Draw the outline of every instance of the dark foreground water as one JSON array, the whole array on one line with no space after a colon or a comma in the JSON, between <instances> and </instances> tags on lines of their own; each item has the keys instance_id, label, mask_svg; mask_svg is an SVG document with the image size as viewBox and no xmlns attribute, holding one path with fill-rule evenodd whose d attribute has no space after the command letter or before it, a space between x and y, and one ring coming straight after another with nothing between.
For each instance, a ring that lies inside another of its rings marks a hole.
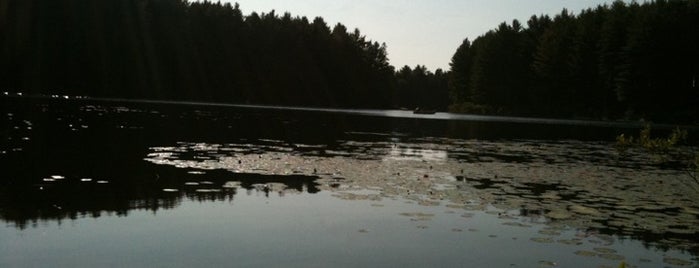
<instances>
[{"instance_id":1,"label":"dark foreground water","mask_svg":"<svg viewBox=\"0 0 699 268\"><path fill-rule=\"evenodd\" d=\"M448 115L416 115L403 111L354 111L73 99L1 97L0 118L0 267L31 266L69 267L80 266L219 266L360 267L365 266L556 267L617 267L623 262L630 267L695 267L699 262L699 190L681 164L635 150L617 152L612 141L617 133L637 133L638 125L595 122Z\"/></svg>"}]
</instances>

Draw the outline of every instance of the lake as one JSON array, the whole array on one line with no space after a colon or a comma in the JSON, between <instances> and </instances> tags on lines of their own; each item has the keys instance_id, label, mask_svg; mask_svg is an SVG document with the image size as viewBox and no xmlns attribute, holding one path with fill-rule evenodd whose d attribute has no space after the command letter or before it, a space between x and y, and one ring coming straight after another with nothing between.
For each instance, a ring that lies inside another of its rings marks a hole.
<instances>
[{"instance_id":1,"label":"lake","mask_svg":"<svg viewBox=\"0 0 699 268\"><path fill-rule=\"evenodd\" d=\"M151 266L304 267L423 267L427 266L498 267L618 267L623 261L629 267L696 267L699 263L699 189L680 162L668 161L634 148L621 153L614 144L616 134L637 134L641 124L606 122L478 116L449 114L415 115L408 111L349 110L102 99L0 96L0 168L0 267ZM682 151L697 152L695 146L683 146ZM696 139L696 128L690 128L690 137ZM670 126L660 126L660 133L667 133Z\"/></svg>"}]
</instances>

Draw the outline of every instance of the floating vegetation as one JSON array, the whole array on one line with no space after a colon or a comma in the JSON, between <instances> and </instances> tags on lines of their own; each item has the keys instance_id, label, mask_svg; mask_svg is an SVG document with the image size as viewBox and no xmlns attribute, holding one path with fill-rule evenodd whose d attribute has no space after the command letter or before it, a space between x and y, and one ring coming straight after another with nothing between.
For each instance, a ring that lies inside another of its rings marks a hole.
<instances>
[{"instance_id":1,"label":"floating vegetation","mask_svg":"<svg viewBox=\"0 0 699 268\"><path fill-rule=\"evenodd\" d=\"M596 252L608 254L612 254L617 253L617 251L613 249L607 248L602 248L599 247L592 249Z\"/></svg>"},{"instance_id":2,"label":"floating vegetation","mask_svg":"<svg viewBox=\"0 0 699 268\"><path fill-rule=\"evenodd\" d=\"M473 213L463 213L461 216L461 217L466 218L470 218L474 217L475 214Z\"/></svg>"},{"instance_id":3,"label":"floating vegetation","mask_svg":"<svg viewBox=\"0 0 699 268\"><path fill-rule=\"evenodd\" d=\"M539 263L537 263L541 266L539 267L553 267L557 266L557 264L556 262L541 260L543 261L539 261Z\"/></svg>"},{"instance_id":4,"label":"floating vegetation","mask_svg":"<svg viewBox=\"0 0 699 268\"><path fill-rule=\"evenodd\" d=\"M581 256L589 257L593 257L598 255L598 253L597 252L582 250L577 250L579 251L575 251L574 254Z\"/></svg>"},{"instance_id":5,"label":"floating vegetation","mask_svg":"<svg viewBox=\"0 0 699 268\"><path fill-rule=\"evenodd\" d=\"M413 221L431 221L434 216L434 214L423 213L419 212L415 212L411 213L400 213L401 217L402 216L410 217L410 220Z\"/></svg>"},{"instance_id":6,"label":"floating vegetation","mask_svg":"<svg viewBox=\"0 0 699 268\"><path fill-rule=\"evenodd\" d=\"M583 243L581 239L559 239L561 240L557 240L557 242L562 244L569 245L582 245Z\"/></svg>"},{"instance_id":7,"label":"floating vegetation","mask_svg":"<svg viewBox=\"0 0 699 268\"><path fill-rule=\"evenodd\" d=\"M599 256L599 257L604 259L620 261L623 260L625 260L625 257L621 255L608 253L602 253L597 255Z\"/></svg>"},{"instance_id":8,"label":"floating vegetation","mask_svg":"<svg viewBox=\"0 0 699 268\"><path fill-rule=\"evenodd\" d=\"M364 200L379 201L382 199L381 196L373 194L359 194L342 192L340 193L333 194L333 196L346 200Z\"/></svg>"},{"instance_id":9,"label":"floating vegetation","mask_svg":"<svg viewBox=\"0 0 699 268\"><path fill-rule=\"evenodd\" d=\"M571 205L569 208L569 210L575 213L586 215L599 215L601 214L598 210L591 207L587 207L580 205Z\"/></svg>"},{"instance_id":10,"label":"floating vegetation","mask_svg":"<svg viewBox=\"0 0 699 268\"><path fill-rule=\"evenodd\" d=\"M678 266L690 266L694 264L693 262L676 258L669 257L665 257L664 259L663 257L663 262L667 264Z\"/></svg>"},{"instance_id":11,"label":"floating vegetation","mask_svg":"<svg viewBox=\"0 0 699 268\"><path fill-rule=\"evenodd\" d=\"M551 238L547 237L533 237L535 238L530 238L531 241L539 243L552 243L556 242Z\"/></svg>"},{"instance_id":12,"label":"floating vegetation","mask_svg":"<svg viewBox=\"0 0 699 268\"><path fill-rule=\"evenodd\" d=\"M171 147L153 147L145 160L157 164L197 170L226 170L236 173L249 173L271 175L304 175L317 177L318 189L343 200L373 201L372 206L385 199L401 200L406 203L424 206L441 206L462 214L462 218L471 219L478 212L499 217L503 225L528 228L535 224L546 224L584 230L605 230L621 236L658 237L667 234L674 234L680 238L670 241L651 241L673 248L688 244L687 248L699 250L699 242L685 238L699 233L699 198L689 188L663 182L675 180L683 171L637 166L635 158L640 157L631 151L622 159L617 157L618 152L608 143L579 143L572 141L556 143L543 143L523 141L497 142L425 138L420 144L344 141L332 148L325 146L304 145L302 150L278 140L263 141L258 144L208 144L183 142ZM614 237L597 234L575 239L531 238L533 242L544 243L613 245ZM284 191L284 184L267 183L253 186L260 191ZM563 229L541 229L538 234L549 236L561 236ZM434 216L406 214L412 221L430 221ZM225 182L221 188L239 188L239 182ZM597 254L616 254L611 252L597 252Z\"/></svg>"},{"instance_id":13,"label":"floating vegetation","mask_svg":"<svg viewBox=\"0 0 699 268\"><path fill-rule=\"evenodd\" d=\"M503 225L512 226L521 227L530 228L533 226L527 224L516 222L504 222Z\"/></svg>"},{"instance_id":14,"label":"floating vegetation","mask_svg":"<svg viewBox=\"0 0 699 268\"><path fill-rule=\"evenodd\" d=\"M553 236L560 236L561 234L560 232L555 230L549 229L543 229L538 231L539 234Z\"/></svg>"}]
</instances>

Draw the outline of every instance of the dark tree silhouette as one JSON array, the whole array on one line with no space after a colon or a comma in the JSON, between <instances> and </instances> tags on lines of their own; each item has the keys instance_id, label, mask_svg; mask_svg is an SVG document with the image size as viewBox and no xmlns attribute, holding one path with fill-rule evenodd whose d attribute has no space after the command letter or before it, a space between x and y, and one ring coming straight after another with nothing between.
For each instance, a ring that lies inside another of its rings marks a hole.
<instances>
[{"instance_id":1,"label":"dark tree silhouette","mask_svg":"<svg viewBox=\"0 0 699 268\"><path fill-rule=\"evenodd\" d=\"M31 93L265 104L364 108L415 107L462 112L535 116L656 120L697 123L699 102L697 79L699 73L699 0L658 0L641 4L618 1L574 14L566 10L555 16L532 16L524 26L518 21L505 23L473 40L464 40L451 59L450 70L430 72L424 66L404 67L396 72L389 62L385 44L369 40L358 29L350 30L340 23L330 28L321 17L310 19L275 12L243 14L239 6L207 1L191 2L184 0L0 0L0 90Z\"/></svg>"},{"instance_id":2,"label":"dark tree silhouette","mask_svg":"<svg viewBox=\"0 0 699 268\"><path fill-rule=\"evenodd\" d=\"M390 107L394 71L387 58L386 45L370 41L357 30L349 31L341 23L330 30L322 18L315 18L311 23L306 17L293 17L289 12L280 16L273 12L243 16L239 6L208 1L192 2L181 0L114 0L92 1L68 0L7 0L0 3L0 85L4 90L44 94L88 95L88 96L209 101L239 103L384 108Z\"/></svg>"},{"instance_id":3,"label":"dark tree silhouette","mask_svg":"<svg viewBox=\"0 0 699 268\"><path fill-rule=\"evenodd\" d=\"M447 74L440 69L438 69L433 73L427 70L426 66L417 65L413 70L409 66L405 66L396 72L396 88L393 100L395 108L412 109L419 108L421 109L446 111L449 103L449 94L447 82Z\"/></svg>"},{"instance_id":4,"label":"dark tree silhouette","mask_svg":"<svg viewBox=\"0 0 699 268\"><path fill-rule=\"evenodd\" d=\"M552 19L547 16L532 16L525 29L516 20L509 25L505 23L469 43L467 39L456 51L452 59L449 89L452 103L451 110L465 112L565 117L645 119L697 123L699 96L696 79L699 73L699 51L695 48L699 41L699 1L659 0L642 4L618 2L583 11L577 16L565 10Z\"/></svg>"}]
</instances>

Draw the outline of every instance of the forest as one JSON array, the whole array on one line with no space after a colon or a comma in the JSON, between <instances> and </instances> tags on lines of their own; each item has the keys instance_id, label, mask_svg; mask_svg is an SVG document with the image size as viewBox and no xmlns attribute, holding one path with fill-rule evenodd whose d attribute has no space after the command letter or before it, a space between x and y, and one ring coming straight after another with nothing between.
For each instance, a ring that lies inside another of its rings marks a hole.
<instances>
[{"instance_id":1,"label":"forest","mask_svg":"<svg viewBox=\"0 0 699 268\"><path fill-rule=\"evenodd\" d=\"M449 70L429 70L422 66L396 68L390 64L386 44L370 40L357 29L351 30L339 23L331 27L320 17L311 19L274 12L243 14L239 5L208 1L166 0L5 0L0 2L0 90L31 93L150 99L207 101L230 103L356 108L424 108L466 113L573 118L644 120L697 123L699 55L699 0L659 0L640 4L619 1L581 11L578 15L566 10L554 16L534 15L524 24L516 20L502 24L473 40L465 39L452 56Z\"/></svg>"},{"instance_id":2,"label":"forest","mask_svg":"<svg viewBox=\"0 0 699 268\"><path fill-rule=\"evenodd\" d=\"M659 0L642 4L617 1L611 4L581 11L577 16L565 10L552 18L546 15L532 16L525 25L516 20L503 24L472 41L465 39L450 62L449 87L452 111L474 113L577 118L648 120L671 122L698 123L699 89L697 85L699 68L699 1L669 1Z\"/></svg>"},{"instance_id":3,"label":"forest","mask_svg":"<svg viewBox=\"0 0 699 268\"><path fill-rule=\"evenodd\" d=\"M21 91L28 93L79 95L108 97L209 101L237 103L345 107L383 108L390 106L394 68L388 64L385 44L370 41L357 30L350 31L340 23L331 29L322 18L293 17L288 13L280 15L273 12L243 16L239 5L179 0L9 0L0 5L0 87L10 91Z\"/></svg>"}]
</instances>

